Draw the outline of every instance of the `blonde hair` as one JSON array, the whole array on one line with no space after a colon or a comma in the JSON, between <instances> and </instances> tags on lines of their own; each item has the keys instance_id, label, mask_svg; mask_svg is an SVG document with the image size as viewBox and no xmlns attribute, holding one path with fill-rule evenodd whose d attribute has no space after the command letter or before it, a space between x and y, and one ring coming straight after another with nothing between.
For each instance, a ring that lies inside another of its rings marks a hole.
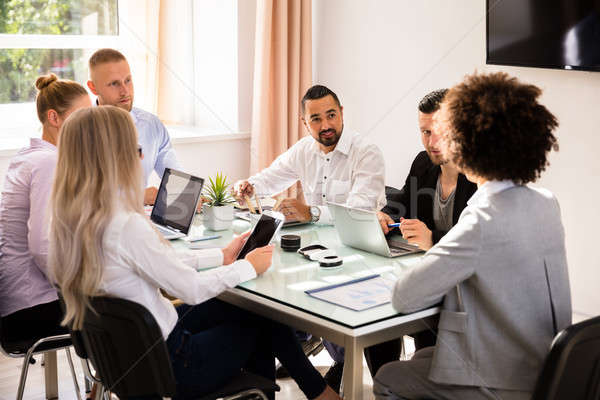
<instances>
[{"instance_id":1,"label":"blonde hair","mask_svg":"<svg viewBox=\"0 0 600 400\"><path fill-rule=\"evenodd\" d=\"M93 53L88 62L90 71L94 69L98 65L111 62L126 61L125 56L120 52L114 49L108 48L100 49Z\"/></svg>"},{"instance_id":2,"label":"blonde hair","mask_svg":"<svg viewBox=\"0 0 600 400\"><path fill-rule=\"evenodd\" d=\"M70 108L75 100L80 97L88 94L85 88L75 81L59 79L55 74L51 73L50 74L41 76L37 78L35 85L38 91L36 98L37 113L39 119L42 124L46 123L48 110L52 109L61 115Z\"/></svg>"},{"instance_id":3,"label":"blonde hair","mask_svg":"<svg viewBox=\"0 0 600 400\"><path fill-rule=\"evenodd\" d=\"M49 261L49 276L60 287L66 306L66 313L62 324L69 324L75 329L81 329L86 310L90 307L89 297L98 295L104 267L103 235L117 207L143 214L143 193L141 165L137 150L137 132L129 113L114 106L102 106L77 110L62 125L58 146L58 159L51 197L52 215L50 230Z\"/></svg>"}]
</instances>

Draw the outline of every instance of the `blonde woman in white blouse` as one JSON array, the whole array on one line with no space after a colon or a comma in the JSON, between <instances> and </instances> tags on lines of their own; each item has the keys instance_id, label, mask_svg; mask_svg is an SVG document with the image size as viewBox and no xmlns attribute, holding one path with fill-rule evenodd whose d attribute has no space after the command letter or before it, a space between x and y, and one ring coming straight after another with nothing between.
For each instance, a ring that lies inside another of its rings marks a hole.
<instances>
[{"instance_id":1,"label":"blonde woman in white blouse","mask_svg":"<svg viewBox=\"0 0 600 400\"><path fill-rule=\"evenodd\" d=\"M161 328L168 347L177 382L177 398L198 397L223 385L243 367L274 380L274 356L284 363L307 398L338 398L306 358L289 328L240 310L214 298L224 290L256 277L270 267L273 248L268 246L251 251L244 260L234 260L247 235L236 238L225 248L192 253L177 253L158 235L143 212L143 191L136 129L128 113L113 106L101 106L74 113L64 124L60 139L56 179L52 193L52 215L49 266L52 277L61 288L66 304L65 323L80 329L92 295L110 295L134 301L146 307L153 315ZM160 292L160 288L182 299L186 304L176 309ZM198 273L196 266L224 266Z\"/></svg>"}]
</instances>

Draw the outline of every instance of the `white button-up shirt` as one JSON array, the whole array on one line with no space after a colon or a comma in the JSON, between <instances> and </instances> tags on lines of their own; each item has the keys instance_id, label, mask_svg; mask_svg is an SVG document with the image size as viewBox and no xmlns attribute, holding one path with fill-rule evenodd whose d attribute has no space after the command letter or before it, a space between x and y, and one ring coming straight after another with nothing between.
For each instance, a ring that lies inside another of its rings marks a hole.
<instances>
[{"instance_id":1,"label":"white button-up shirt","mask_svg":"<svg viewBox=\"0 0 600 400\"><path fill-rule=\"evenodd\" d=\"M177 313L170 301L161 295L159 288L163 288L168 293L179 298L188 304L199 304L218 295L225 290L256 277L256 272L248 260L239 260L229 265L198 272L197 269L221 265L223 261L223 252L219 249L176 251L161 240L146 216L130 212L118 211L105 230L103 241L105 264L100 290L108 294L136 302L146 307L152 314L160 327L165 340L173 329L177 321Z\"/></svg>"},{"instance_id":2,"label":"white button-up shirt","mask_svg":"<svg viewBox=\"0 0 600 400\"><path fill-rule=\"evenodd\" d=\"M344 131L334 150L326 154L320 148L318 143L310 136L304 137L276 159L268 168L249 178L250 182L259 196L272 196L288 188L297 181L301 182L305 198L309 205L319 207L321 212L319 223L330 224L334 221L325 202L334 202L357 208L378 210L385 205L385 169L383 155L376 145L368 142L358 133Z\"/></svg>"}]
</instances>

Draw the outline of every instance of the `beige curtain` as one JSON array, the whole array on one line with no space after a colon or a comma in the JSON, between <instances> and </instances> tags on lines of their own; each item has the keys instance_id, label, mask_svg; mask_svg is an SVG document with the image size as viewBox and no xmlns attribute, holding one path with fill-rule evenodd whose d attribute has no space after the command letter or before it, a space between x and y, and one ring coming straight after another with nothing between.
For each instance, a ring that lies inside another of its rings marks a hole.
<instances>
[{"instance_id":1,"label":"beige curtain","mask_svg":"<svg viewBox=\"0 0 600 400\"><path fill-rule=\"evenodd\" d=\"M300 119L300 98L311 85L312 77L311 0L257 0L256 36L251 144L251 173L255 173L266 167L279 155L285 151L306 134ZM294 196L293 190L289 195Z\"/></svg>"}]
</instances>

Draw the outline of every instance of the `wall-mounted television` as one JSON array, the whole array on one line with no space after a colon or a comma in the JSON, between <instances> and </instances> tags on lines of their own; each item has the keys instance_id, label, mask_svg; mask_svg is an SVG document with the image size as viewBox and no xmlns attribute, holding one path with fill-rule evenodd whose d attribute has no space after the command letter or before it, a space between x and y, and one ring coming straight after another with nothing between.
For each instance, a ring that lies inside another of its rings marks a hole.
<instances>
[{"instance_id":1,"label":"wall-mounted television","mask_svg":"<svg viewBox=\"0 0 600 400\"><path fill-rule=\"evenodd\" d=\"M487 63L492 64L565 69L600 71L600 0L487 0Z\"/></svg>"}]
</instances>

